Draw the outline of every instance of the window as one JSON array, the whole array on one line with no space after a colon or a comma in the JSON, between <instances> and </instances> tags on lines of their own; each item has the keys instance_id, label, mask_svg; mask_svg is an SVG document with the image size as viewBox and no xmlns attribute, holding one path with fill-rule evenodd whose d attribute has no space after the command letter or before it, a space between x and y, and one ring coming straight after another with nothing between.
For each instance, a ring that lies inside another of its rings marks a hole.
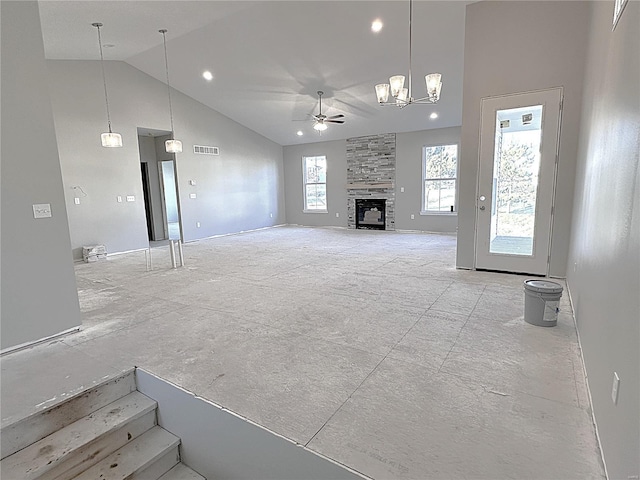
<instances>
[{"instance_id":1,"label":"window","mask_svg":"<svg viewBox=\"0 0 640 480\"><path fill-rule=\"evenodd\" d=\"M304 212L327 212L326 183L326 156L315 156L313 157L303 157L304 193Z\"/></svg>"},{"instance_id":2,"label":"window","mask_svg":"<svg viewBox=\"0 0 640 480\"><path fill-rule=\"evenodd\" d=\"M423 198L422 213L442 213L449 212L451 213L456 211L456 188L457 166L457 155L458 145L448 145L426 146L423 149Z\"/></svg>"}]
</instances>

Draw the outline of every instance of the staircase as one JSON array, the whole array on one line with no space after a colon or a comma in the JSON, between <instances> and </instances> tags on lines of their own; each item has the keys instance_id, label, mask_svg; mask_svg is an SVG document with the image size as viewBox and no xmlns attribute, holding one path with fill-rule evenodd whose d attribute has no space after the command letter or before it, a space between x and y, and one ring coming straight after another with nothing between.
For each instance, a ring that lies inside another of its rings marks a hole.
<instances>
[{"instance_id":1,"label":"staircase","mask_svg":"<svg viewBox=\"0 0 640 480\"><path fill-rule=\"evenodd\" d=\"M2 440L1 447L0 476L3 480L61 480L65 479L96 480L125 479L200 480L204 478L180 462L180 439L157 425L157 403L136 390L135 371L131 370L57 404L3 428L0 434Z\"/></svg>"}]
</instances>

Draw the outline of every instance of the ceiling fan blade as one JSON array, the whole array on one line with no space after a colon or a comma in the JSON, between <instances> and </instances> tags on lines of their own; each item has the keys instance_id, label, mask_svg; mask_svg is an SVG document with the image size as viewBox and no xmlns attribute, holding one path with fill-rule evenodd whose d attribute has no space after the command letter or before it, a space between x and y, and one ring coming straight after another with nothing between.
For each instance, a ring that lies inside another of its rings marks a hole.
<instances>
[{"instance_id":1,"label":"ceiling fan blade","mask_svg":"<svg viewBox=\"0 0 640 480\"><path fill-rule=\"evenodd\" d=\"M343 124L346 122L343 120L329 120L327 119L323 121L326 123L330 123Z\"/></svg>"},{"instance_id":2,"label":"ceiling fan blade","mask_svg":"<svg viewBox=\"0 0 640 480\"><path fill-rule=\"evenodd\" d=\"M336 115L335 115L327 117L328 120L331 120L340 118L344 118L344 115L342 114L338 114Z\"/></svg>"}]
</instances>

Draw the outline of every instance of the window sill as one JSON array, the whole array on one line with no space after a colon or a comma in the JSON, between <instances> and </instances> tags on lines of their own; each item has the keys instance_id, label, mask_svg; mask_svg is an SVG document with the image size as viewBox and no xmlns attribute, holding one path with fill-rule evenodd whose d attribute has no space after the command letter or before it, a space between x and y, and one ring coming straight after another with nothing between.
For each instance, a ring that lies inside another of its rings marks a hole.
<instances>
[{"instance_id":1,"label":"window sill","mask_svg":"<svg viewBox=\"0 0 640 480\"><path fill-rule=\"evenodd\" d=\"M328 210L303 210L303 213L312 213L327 214L328 212Z\"/></svg>"},{"instance_id":2,"label":"window sill","mask_svg":"<svg viewBox=\"0 0 640 480\"><path fill-rule=\"evenodd\" d=\"M421 211L420 214L422 216L446 216L453 217L457 216L457 212L446 212L426 211Z\"/></svg>"}]
</instances>

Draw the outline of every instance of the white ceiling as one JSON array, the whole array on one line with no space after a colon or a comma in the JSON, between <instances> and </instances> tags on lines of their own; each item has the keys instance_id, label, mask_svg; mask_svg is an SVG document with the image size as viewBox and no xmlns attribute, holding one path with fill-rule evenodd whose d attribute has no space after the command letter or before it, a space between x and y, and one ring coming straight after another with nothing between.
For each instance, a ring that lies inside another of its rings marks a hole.
<instances>
[{"instance_id":1,"label":"white ceiling","mask_svg":"<svg viewBox=\"0 0 640 480\"><path fill-rule=\"evenodd\" d=\"M339 139L386 132L404 132L461 125L465 6L467 1L419 1L414 2L412 55L413 97L424 96L424 74L439 72L443 77L441 100L437 105L413 105L401 110L394 107L380 107L375 99L374 84L387 82L391 74L407 74L409 63L409 1L211 1L161 1L41 0L39 4L46 57L50 59L99 59L97 33L90 23L101 22L103 43L115 45L104 50L106 60L122 60L161 81L165 81L161 28L166 28L171 86L281 145L288 145ZM317 113L317 90L324 90L323 113L330 115L342 113L347 117L345 125L331 125L321 136L313 130L309 114ZM371 22L377 17L385 23L378 35L371 32ZM208 68L214 75L214 81L206 82L201 75ZM431 112L440 114L437 120L428 119ZM301 138L295 134L298 130L305 132Z\"/></svg>"}]
</instances>

